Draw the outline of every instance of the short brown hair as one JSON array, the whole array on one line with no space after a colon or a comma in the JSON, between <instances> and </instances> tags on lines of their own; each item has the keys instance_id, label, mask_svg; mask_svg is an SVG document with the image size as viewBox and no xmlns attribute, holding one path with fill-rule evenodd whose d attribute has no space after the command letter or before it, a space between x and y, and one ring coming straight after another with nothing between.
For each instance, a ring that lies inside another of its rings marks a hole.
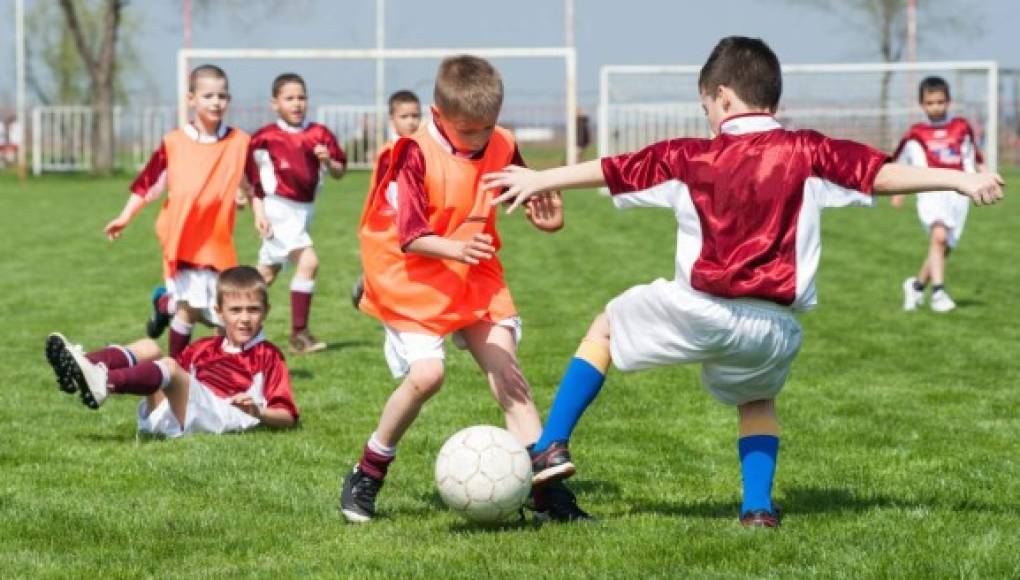
<instances>
[{"instance_id":1,"label":"short brown hair","mask_svg":"<svg viewBox=\"0 0 1020 580\"><path fill-rule=\"evenodd\" d=\"M304 80L298 73L282 73L275 78L272 85L272 96L277 97L283 86L291 83L300 84L305 91L308 91Z\"/></svg>"},{"instance_id":2,"label":"short brown hair","mask_svg":"<svg viewBox=\"0 0 1020 580\"><path fill-rule=\"evenodd\" d=\"M218 277L216 295L217 305L222 306L224 296L228 294L246 294L253 293L258 295L263 305L268 305L268 291L266 281L256 268L249 266L236 266L223 271Z\"/></svg>"},{"instance_id":3,"label":"short brown hair","mask_svg":"<svg viewBox=\"0 0 1020 580\"><path fill-rule=\"evenodd\" d=\"M936 76L929 76L922 80L919 86L918 94L919 102L923 102L926 93L933 92L941 92L945 95L946 101L951 100L950 89L949 85L942 77Z\"/></svg>"},{"instance_id":4,"label":"short brown hair","mask_svg":"<svg viewBox=\"0 0 1020 580\"><path fill-rule=\"evenodd\" d=\"M412 103L420 105L420 101L416 94L409 90L400 90L393 93L388 100L389 113L392 114L398 104L407 103Z\"/></svg>"},{"instance_id":5,"label":"short brown hair","mask_svg":"<svg viewBox=\"0 0 1020 580\"><path fill-rule=\"evenodd\" d=\"M189 78L189 92L194 93L198 78L205 78L222 79L229 90L229 82L226 74L224 70L216 65L208 64L204 64L192 69Z\"/></svg>"},{"instance_id":6,"label":"short brown hair","mask_svg":"<svg viewBox=\"0 0 1020 580\"><path fill-rule=\"evenodd\" d=\"M719 86L727 86L748 106L767 109L773 112L777 110L782 90L782 72L778 58L765 42L760 39L738 36L729 36L721 40L715 47L700 72L698 83L699 91L714 97Z\"/></svg>"},{"instance_id":7,"label":"short brown hair","mask_svg":"<svg viewBox=\"0 0 1020 580\"><path fill-rule=\"evenodd\" d=\"M489 119L497 117L500 111L503 99L503 82L500 74L487 60L469 55L459 55L446 58L440 64L436 79L433 101L436 107L445 115L466 117L472 119Z\"/></svg>"}]
</instances>

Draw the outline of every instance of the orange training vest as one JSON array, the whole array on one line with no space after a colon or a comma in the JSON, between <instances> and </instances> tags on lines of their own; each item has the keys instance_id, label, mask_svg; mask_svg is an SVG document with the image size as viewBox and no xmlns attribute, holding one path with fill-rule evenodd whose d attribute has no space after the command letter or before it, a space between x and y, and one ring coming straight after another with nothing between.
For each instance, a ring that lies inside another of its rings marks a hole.
<instances>
[{"instance_id":1,"label":"orange training vest","mask_svg":"<svg viewBox=\"0 0 1020 580\"><path fill-rule=\"evenodd\" d=\"M496 322L515 315L516 310L503 277L503 268L497 256L473 266L451 260L442 260L403 252L400 246L395 210L386 199L386 191L394 176L394 164L405 147L412 141L419 145L425 158L425 190L429 196L428 222L435 235L465 241L477 232L492 235L497 251L500 245L495 226L497 209L489 204L493 196L491 190L481 190L480 176L505 167L511 161L515 147L512 135L500 126L495 129L482 158L475 160L458 157L449 152L429 134L426 125L413 135L399 139L392 148L390 169L367 198L360 225L359 234L365 281L365 294L360 306L364 311L398 330L443 336L484 319Z\"/></svg>"},{"instance_id":2,"label":"orange training vest","mask_svg":"<svg viewBox=\"0 0 1020 580\"><path fill-rule=\"evenodd\" d=\"M233 241L236 194L243 178L250 136L242 131L233 129L222 139L214 143L200 143L191 138L180 128L163 137L167 156L167 194L156 222L156 232L163 250L165 277L170 278L176 274L182 262L193 266L208 267L221 271L237 265L237 256Z\"/></svg>"},{"instance_id":3,"label":"orange training vest","mask_svg":"<svg viewBox=\"0 0 1020 580\"><path fill-rule=\"evenodd\" d=\"M369 194L375 190L377 186L377 180L384 176L376 175L376 173L378 166L379 160L385 156L390 155L395 142L389 141L382 146L377 153L373 161L372 171L370 175Z\"/></svg>"}]
</instances>

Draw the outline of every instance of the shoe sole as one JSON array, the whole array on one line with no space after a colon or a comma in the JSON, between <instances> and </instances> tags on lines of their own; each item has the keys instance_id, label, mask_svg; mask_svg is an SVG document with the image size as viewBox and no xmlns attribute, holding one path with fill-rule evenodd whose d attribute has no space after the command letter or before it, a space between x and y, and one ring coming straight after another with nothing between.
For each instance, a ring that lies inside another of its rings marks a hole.
<instances>
[{"instance_id":1,"label":"shoe sole","mask_svg":"<svg viewBox=\"0 0 1020 580\"><path fill-rule=\"evenodd\" d=\"M74 385L79 394L83 405L92 410L97 410L99 406L92 392L76 358L70 351L65 344L59 353L59 363L64 370L64 376L61 380Z\"/></svg>"},{"instance_id":2,"label":"shoe sole","mask_svg":"<svg viewBox=\"0 0 1020 580\"><path fill-rule=\"evenodd\" d=\"M326 351L328 346L324 343L320 343L306 349L297 349L293 347L288 347L288 353L296 355L311 354Z\"/></svg>"},{"instance_id":3,"label":"shoe sole","mask_svg":"<svg viewBox=\"0 0 1020 580\"><path fill-rule=\"evenodd\" d=\"M533 486L540 487L558 481L564 480L572 476L576 473L576 468L572 462L568 462L542 470L534 474L532 480Z\"/></svg>"},{"instance_id":4,"label":"shoe sole","mask_svg":"<svg viewBox=\"0 0 1020 580\"><path fill-rule=\"evenodd\" d=\"M62 354L66 348L67 342L63 335L56 333L52 333L47 338L45 352L47 361L53 370L60 390L68 394L73 394L78 391L77 385L68 377L66 363Z\"/></svg>"},{"instance_id":5,"label":"shoe sole","mask_svg":"<svg viewBox=\"0 0 1020 580\"><path fill-rule=\"evenodd\" d=\"M361 524L369 522L372 520L372 517L361 514L347 509L341 508L341 512L344 517L348 522L357 524Z\"/></svg>"}]
</instances>

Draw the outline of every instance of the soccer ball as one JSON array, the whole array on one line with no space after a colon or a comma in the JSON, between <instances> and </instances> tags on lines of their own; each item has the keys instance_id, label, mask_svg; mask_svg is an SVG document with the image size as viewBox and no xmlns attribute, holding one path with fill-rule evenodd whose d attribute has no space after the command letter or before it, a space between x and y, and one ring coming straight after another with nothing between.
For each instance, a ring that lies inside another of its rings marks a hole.
<instances>
[{"instance_id":1,"label":"soccer ball","mask_svg":"<svg viewBox=\"0 0 1020 580\"><path fill-rule=\"evenodd\" d=\"M467 519L476 522L496 522L520 510L531 489L532 474L530 457L526 449L508 432L497 427L481 425L467 428L456 433L446 441L440 450L436 464L436 480L440 496L449 507Z\"/></svg>"}]
</instances>

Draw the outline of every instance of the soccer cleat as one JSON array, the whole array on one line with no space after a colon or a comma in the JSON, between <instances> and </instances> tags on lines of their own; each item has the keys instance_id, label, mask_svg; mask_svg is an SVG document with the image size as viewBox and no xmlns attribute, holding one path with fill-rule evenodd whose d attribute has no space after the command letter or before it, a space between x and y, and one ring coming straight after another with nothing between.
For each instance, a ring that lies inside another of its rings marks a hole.
<instances>
[{"instance_id":1,"label":"soccer cleat","mask_svg":"<svg viewBox=\"0 0 1020 580\"><path fill-rule=\"evenodd\" d=\"M930 307L934 312L945 313L950 311L956 308L956 304L944 289L939 289L941 290L934 291L931 296Z\"/></svg>"},{"instance_id":2,"label":"soccer cleat","mask_svg":"<svg viewBox=\"0 0 1020 580\"><path fill-rule=\"evenodd\" d=\"M306 330L304 330L291 337L289 351L293 354L307 354L324 351L327 347L326 343L319 340Z\"/></svg>"},{"instance_id":3,"label":"soccer cleat","mask_svg":"<svg viewBox=\"0 0 1020 580\"><path fill-rule=\"evenodd\" d=\"M538 487L568 478L576 473L576 468L572 462L567 443L563 442L555 442L542 452L531 454L533 476L532 485Z\"/></svg>"},{"instance_id":4,"label":"soccer cleat","mask_svg":"<svg viewBox=\"0 0 1020 580\"><path fill-rule=\"evenodd\" d=\"M782 508L774 503L771 511L759 509L757 510L750 510L741 514L740 519L740 523L746 528L766 528L773 529L779 527L782 519Z\"/></svg>"},{"instance_id":5,"label":"soccer cleat","mask_svg":"<svg viewBox=\"0 0 1020 580\"><path fill-rule=\"evenodd\" d=\"M902 286L904 295L903 311L913 311L924 303L924 292L916 290L915 285L918 281L916 277L909 277L904 281Z\"/></svg>"},{"instance_id":6,"label":"soccer cleat","mask_svg":"<svg viewBox=\"0 0 1020 580\"><path fill-rule=\"evenodd\" d=\"M160 312L159 305L160 300L167 292L165 286L157 286L153 291L151 299L152 305L152 312L146 323L145 328L146 334L149 338L156 339L160 337L169 325L171 321L171 317L168 313Z\"/></svg>"},{"instance_id":7,"label":"soccer cleat","mask_svg":"<svg viewBox=\"0 0 1020 580\"><path fill-rule=\"evenodd\" d=\"M85 356L81 349L72 347L63 349L63 357L67 357L65 375L63 381L73 382L76 386L83 404L93 410L98 409L108 396L108 371L104 364L93 364Z\"/></svg>"},{"instance_id":8,"label":"soccer cleat","mask_svg":"<svg viewBox=\"0 0 1020 580\"><path fill-rule=\"evenodd\" d=\"M352 305L356 310L360 310L360 303L364 293L364 275L360 274L352 287L350 296Z\"/></svg>"},{"instance_id":9,"label":"soccer cleat","mask_svg":"<svg viewBox=\"0 0 1020 580\"><path fill-rule=\"evenodd\" d=\"M353 523L366 523L374 519L376 497L383 484L383 480L377 480L364 472L356 464L351 473L347 475L343 483L340 500L340 511L347 521Z\"/></svg>"},{"instance_id":10,"label":"soccer cleat","mask_svg":"<svg viewBox=\"0 0 1020 580\"><path fill-rule=\"evenodd\" d=\"M71 344L61 333L51 333L47 338L45 352L47 360L55 374L59 389L69 394L75 393L78 389L71 376L70 369L73 365L73 360L69 354L71 349L81 350L81 346Z\"/></svg>"},{"instance_id":11,"label":"soccer cleat","mask_svg":"<svg viewBox=\"0 0 1020 580\"><path fill-rule=\"evenodd\" d=\"M534 488L531 495L531 507L534 511L534 520L539 523L556 522L596 522L595 518L579 507L577 503L575 494L561 481L553 481L542 487Z\"/></svg>"}]
</instances>

